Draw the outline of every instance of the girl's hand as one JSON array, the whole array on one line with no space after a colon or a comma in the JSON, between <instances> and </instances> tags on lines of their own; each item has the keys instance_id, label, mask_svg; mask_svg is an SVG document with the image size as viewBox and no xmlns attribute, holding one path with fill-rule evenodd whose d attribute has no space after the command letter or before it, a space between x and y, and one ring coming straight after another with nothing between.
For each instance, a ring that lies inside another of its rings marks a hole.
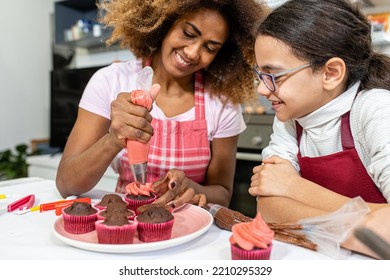
<instances>
[{"instance_id":1,"label":"girl's hand","mask_svg":"<svg viewBox=\"0 0 390 280\"><path fill-rule=\"evenodd\" d=\"M273 156L269 158L264 160L263 159L263 164L253 168L253 172L254 174L251 178L251 182L249 190L249 193L254 196L282 196L289 197L289 193L294 190L293 186L296 185L296 181L300 179L300 175L298 173L289 161L277 156Z\"/></svg>"},{"instance_id":2,"label":"girl's hand","mask_svg":"<svg viewBox=\"0 0 390 280\"><path fill-rule=\"evenodd\" d=\"M159 198L154 202L161 204L168 204L177 207L185 203L195 204L199 206L203 206L207 204L206 196L203 194L197 194L191 186L196 183L186 177L184 172L180 170L174 169L170 169L165 177L153 183L152 188Z\"/></svg>"}]
</instances>

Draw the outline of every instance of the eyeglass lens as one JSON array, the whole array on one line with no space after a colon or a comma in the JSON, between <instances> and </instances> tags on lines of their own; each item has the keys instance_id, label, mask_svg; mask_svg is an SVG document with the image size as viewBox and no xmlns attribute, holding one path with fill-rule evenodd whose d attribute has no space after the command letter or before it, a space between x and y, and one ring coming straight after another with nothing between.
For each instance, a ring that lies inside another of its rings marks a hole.
<instances>
[{"instance_id":1,"label":"eyeglass lens","mask_svg":"<svg viewBox=\"0 0 390 280\"><path fill-rule=\"evenodd\" d=\"M274 83L273 78L271 75L265 74L261 74L260 77L261 79L269 90L271 91L275 91L275 87Z\"/></svg>"}]
</instances>

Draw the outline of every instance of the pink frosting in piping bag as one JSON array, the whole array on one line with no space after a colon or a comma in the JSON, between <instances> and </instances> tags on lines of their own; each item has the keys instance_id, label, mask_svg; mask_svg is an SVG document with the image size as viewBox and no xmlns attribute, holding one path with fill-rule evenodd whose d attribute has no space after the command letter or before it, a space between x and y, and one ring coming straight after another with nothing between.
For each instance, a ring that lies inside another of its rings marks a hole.
<instances>
[{"instance_id":1,"label":"pink frosting in piping bag","mask_svg":"<svg viewBox=\"0 0 390 280\"><path fill-rule=\"evenodd\" d=\"M146 182L146 167L149 151L150 145L150 141L147 143L142 143L136 140L130 140L128 139L126 143L127 145L127 152L129 163L131 167L135 180L143 184L147 183ZM142 106L146 108L150 111L152 107L152 104L156 96L151 96L150 89L152 84L153 72L152 68L146 65L139 74L137 81L141 89L132 91L131 96L131 102L138 105Z\"/></svg>"}]
</instances>

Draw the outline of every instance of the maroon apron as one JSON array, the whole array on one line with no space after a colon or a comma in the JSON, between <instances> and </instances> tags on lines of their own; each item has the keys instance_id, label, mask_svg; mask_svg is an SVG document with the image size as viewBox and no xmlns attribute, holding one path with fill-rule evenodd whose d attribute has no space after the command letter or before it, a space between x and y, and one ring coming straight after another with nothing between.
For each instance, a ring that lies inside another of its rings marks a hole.
<instances>
[{"instance_id":1,"label":"maroon apron","mask_svg":"<svg viewBox=\"0 0 390 280\"><path fill-rule=\"evenodd\" d=\"M297 155L302 177L318 184L336 193L352 198L360 195L366 202L377 203L388 203L367 172L359 157L354 145L352 134L350 128L349 111L342 116L341 125L341 138L343 150L339 152L325 156L313 157L302 157L299 149ZM299 147L303 129L296 121L297 138Z\"/></svg>"}]
</instances>

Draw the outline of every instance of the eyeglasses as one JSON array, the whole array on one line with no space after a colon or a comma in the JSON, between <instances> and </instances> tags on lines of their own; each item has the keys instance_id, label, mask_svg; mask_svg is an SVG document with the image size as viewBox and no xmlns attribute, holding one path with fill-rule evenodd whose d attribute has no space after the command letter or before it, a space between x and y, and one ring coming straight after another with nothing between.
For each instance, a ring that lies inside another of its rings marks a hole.
<instances>
[{"instance_id":1,"label":"eyeglasses","mask_svg":"<svg viewBox=\"0 0 390 280\"><path fill-rule=\"evenodd\" d=\"M310 66L310 64L306 64L301 66L290 69L274 74L264 73L259 70L258 66L254 66L253 70L256 74L260 82L263 81L268 90L272 91L270 92L275 92L276 88L275 79L286 75L292 72L300 70Z\"/></svg>"}]
</instances>

